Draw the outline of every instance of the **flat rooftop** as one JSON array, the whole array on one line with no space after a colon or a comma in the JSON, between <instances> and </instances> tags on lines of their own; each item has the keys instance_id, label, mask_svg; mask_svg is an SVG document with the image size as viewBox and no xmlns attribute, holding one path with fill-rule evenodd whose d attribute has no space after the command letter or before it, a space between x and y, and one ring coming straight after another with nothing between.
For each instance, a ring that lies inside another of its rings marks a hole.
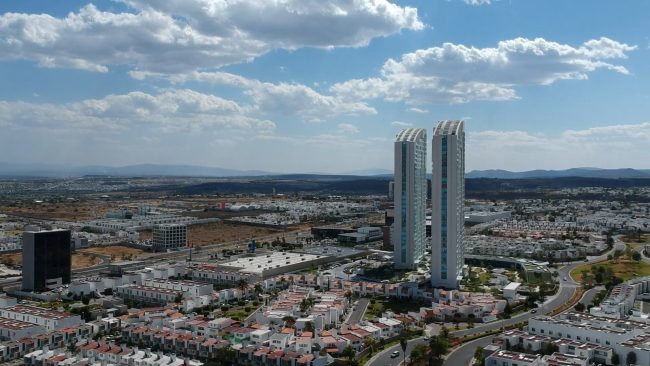
<instances>
[{"instance_id":1,"label":"flat rooftop","mask_svg":"<svg viewBox=\"0 0 650 366\"><path fill-rule=\"evenodd\" d=\"M2 310L16 313L35 316L45 318L56 320L68 318L73 316L72 314L65 312L56 311L33 306L27 305L16 305Z\"/></svg>"},{"instance_id":2,"label":"flat rooftop","mask_svg":"<svg viewBox=\"0 0 650 366\"><path fill-rule=\"evenodd\" d=\"M11 319L2 317L0 317L0 328L8 329L13 330L21 330L39 326L34 324L16 320Z\"/></svg>"},{"instance_id":3,"label":"flat rooftop","mask_svg":"<svg viewBox=\"0 0 650 366\"><path fill-rule=\"evenodd\" d=\"M303 263L307 263L328 257L324 255L316 255L303 253L285 252L273 252L251 257L242 257L235 260L224 262L217 264L221 267L237 268L241 271L250 273L261 274L265 271Z\"/></svg>"}]
</instances>

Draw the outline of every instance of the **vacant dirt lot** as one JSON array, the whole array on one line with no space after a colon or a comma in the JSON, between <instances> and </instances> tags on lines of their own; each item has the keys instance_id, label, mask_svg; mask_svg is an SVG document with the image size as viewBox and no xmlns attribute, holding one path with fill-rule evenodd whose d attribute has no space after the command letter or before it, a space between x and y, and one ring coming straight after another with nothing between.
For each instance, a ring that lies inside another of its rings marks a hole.
<instances>
[{"instance_id":1,"label":"vacant dirt lot","mask_svg":"<svg viewBox=\"0 0 650 366\"><path fill-rule=\"evenodd\" d=\"M62 220L66 221L87 220L102 217L111 209L105 202L45 202L41 203L29 202L14 203L0 205L0 212L42 219Z\"/></svg>"},{"instance_id":2,"label":"vacant dirt lot","mask_svg":"<svg viewBox=\"0 0 650 366\"><path fill-rule=\"evenodd\" d=\"M72 268L77 269L89 267L101 263L101 259L94 255L86 253L76 253L72 255ZM9 266L13 266L22 265L22 253L19 252L15 253L10 253L0 254L0 262Z\"/></svg>"},{"instance_id":3,"label":"vacant dirt lot","mask_svg":"<svg viewBox=\"0 0 650 366\"><path fill-rule=\"evenodd\" d=\"M143 250L129 247L121 246L97 246L78 250L77 253L94 254L98 254L110 256L114 260L133 260L135 259L144 252Z\"/></svg>"},{"instance_id":4,"label":"vacant dirt lot","mask_svg":"<svg viewBox=\"0 0 650 366\"><path fill-rule=\"evenodd\" d=\"M237 240L246 240L255 237L277 234L281 236L282 231L269 228L219 222L209 224L193 225L188 227L188 241L198 246L209 244L229 242Z\"/></svg>"}]
</instances>

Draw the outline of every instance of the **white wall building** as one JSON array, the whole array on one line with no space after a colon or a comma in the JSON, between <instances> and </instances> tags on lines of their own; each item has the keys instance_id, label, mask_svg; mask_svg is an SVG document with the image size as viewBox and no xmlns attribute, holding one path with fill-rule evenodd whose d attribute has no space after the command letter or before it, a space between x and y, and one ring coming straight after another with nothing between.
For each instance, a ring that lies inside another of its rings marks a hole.
<instances>
[{"instance_id":1,"label":"white wall building","mask_svg":"<svg viewBox=\"0 0 650 366\"><path fill-rule=\"evenodd\" d=\"M427 145L425 129L415 128L408 128L403 130L397 135L394 147L394 170L395 174L394 195L395 216L393 242L395 267L403 269L414 269L425 254L426 236L426 208L427 190L426 167L426 155Z\"/></svg>"},{"instance_id":2,"label":"white wall building","mask_svg":"<svg viewBox=\"0 0 650 366\"><path fill-rule=\"evenodd\" d=\"M187 226L184 224L160 224L153 227L153 237L152 246L155 251L164 251L168 249L182 248L187 246Z\"/></svg>"},{"instance_id":3,"label":"white wall building","mask_svg":"<svg viewBox=\"0 0 650 366\"><path fill-rule=\"evenodd\" d=\"M462 276L462 268L464 264L464 243L463 239L465 184L465 144L464 121L440 121L435 129L432 144L432 160L433 164L432 173L432 248L431 281L433 287L457 288Z\"/></svg>"},{"instance_id":4,"label":"white wall building","mask_svg":"<svg viewBox=\"0 0 650 366\"><path fill-rule=\"evenodd\" d=\"M0 309L0 317L6 318L39 325L44 327L48 331L54 330L67 327L74 327L84 324L84 322L80 316L71 314L66 312L55 311L28 305L17 305L9 308Z\"/></svg>"}]
</instances>

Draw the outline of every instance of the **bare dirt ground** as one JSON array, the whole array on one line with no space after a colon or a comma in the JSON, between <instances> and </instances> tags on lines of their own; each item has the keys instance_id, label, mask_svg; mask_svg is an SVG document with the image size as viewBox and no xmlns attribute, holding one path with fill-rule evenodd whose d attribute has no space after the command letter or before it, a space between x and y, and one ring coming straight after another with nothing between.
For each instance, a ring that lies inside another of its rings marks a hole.
<instances>
[{"instance_id":1,"label":"bare dirt ground","mask_svg":"<svg viewBox=\"0 0 650 366\"><path fill-rule=\"evenodd\" d=\"M146 252L140 249L122 246L93 246L95 247L86 248L77 250L77 253L84 254L99 254L103 255L110 256L112 260L133 260L139 258L137 257Z\"/></svg>"},{"instance_id":2,"label":"bare dirt ground","mask_svg":"<svg viewBox=\"0 0 650 366\"><path fill-rule=\"evenodd\" d=\"M84 253L76 253L72 255L72 269L78 269L90 267L101 263L101 259L95 255ZM22 253L17 252L15 253L8 253L0 254L0 263L6 264L8 266L15 266L22 265Z\"/></svg>"},{"instance_id":3,"label":"bare dirt ground","mask_svg":"<svg viewBox=\"0 0 650 366\"><path fill-rule=\"evenodd\" d=\"M41 203L29 202L19 202L0 205L0 212L41 219L71 221L80 221L103 217L105 213L111 210L111 207L104 202L45 202Z\"/></svg>"},{"instance_id":4,"label":"bare dirt ground","mask_svg":"<svg viewBox=\"0 0 650 366\"><path fill-rule=\"evenodd\" d=\"M222 222L208 224L194 225L188 227L188 241L194 245L199 246L210 244L229 242L237 240L246 240L255 237L277 234L281 237L283 230L245 225L241 225Z\"/></svg>"}]
</instances>

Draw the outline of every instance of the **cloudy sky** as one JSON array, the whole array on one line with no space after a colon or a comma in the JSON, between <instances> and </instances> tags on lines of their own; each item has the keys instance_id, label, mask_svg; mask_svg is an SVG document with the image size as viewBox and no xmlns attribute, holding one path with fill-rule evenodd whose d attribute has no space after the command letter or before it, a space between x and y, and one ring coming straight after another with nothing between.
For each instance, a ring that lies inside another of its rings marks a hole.
<instances>
[{"instance_id":1,"label":"cloudy sky","mask_svg":"<svg viewBox=\"0 0 650 366\"><path fill-rule=\"evenodd\" d=\"M128 0L98 1L4 0L0 2L0 162L115 166L142 163L187 164L284 172L346 172L376 168L392 169L392 139L401 128L412 126L432 129L437 120L464 118L467 122L467 169L559 169L585 166L650 168L650 2L643 0L617 1L515 0L439 0L392 2L384 0Z\"/></svg>"}]
</instances>

